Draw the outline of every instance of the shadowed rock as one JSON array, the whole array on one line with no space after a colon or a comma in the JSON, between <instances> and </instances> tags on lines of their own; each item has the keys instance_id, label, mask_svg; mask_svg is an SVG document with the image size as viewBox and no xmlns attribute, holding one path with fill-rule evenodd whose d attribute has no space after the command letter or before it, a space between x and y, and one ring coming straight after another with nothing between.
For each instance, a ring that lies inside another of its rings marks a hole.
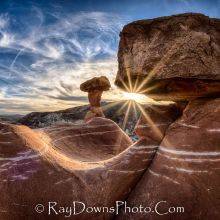
<instances>
[{"instance_id":1,"label":"shadowed rock","mask_svg":"<svg viewBox=\"0 0 220 220\"><path fill-rule=\"evenodd\" d=\"M182 113L182 106L175 103L170 103L172 104L162 105L149 105L144 108L145 115L142 114L139 119L135 128L135 132L138 136L140 138L150 138L156 141L160 142L164 136L166 130L173 121L177 119Z\"/></svg>"},{"instance_id":2,"label":"shadowed rock","mask_svg":"<svg viewBox=\"0 0 220 220\"><path fill-rule=\"evenodd\" d=\"M150 168L146 171L142 178L130 195L127 201L127 206L136 206L138 203L145 207L151 207L154 212L146 213L123 213L116 219L138 219L143 220L148 219L152 220L163 219L167 220L170 219L215 219L220 217L220 190L219 186L220 176L220 151L219 147L220 139L220 98L215 99L202 99L193 101L188 104L181 117L172 124L168 128L162 142L159 147ZM169 207L184 207L184 212L180 212L168 213ZM155 212L155 205L161 201L166 201L159 204L157 210L160 214L167 213L162 216Z\"/></svg>"},{"instance_id":3,"label":"shadowed rock","mask_svg":"<svg viewBox=\"0 0 220 220\"><path fill-rule=\"evenodd\" d=\"M111 86L109 81L107 77L103 76L99 77L95 77L85 82L80 85L80 89L85 92L88 92L88 97L90 105L90 110L85 117L85 120L88 120L94 117L104 117L104 114L101 107L101 98L103 91L107 91L109 90Z\"/></svg>"},{"instance_id":4,"label":"shadowed rock","mask_svg":"<svg viewBox=\"0 0 220 220\"><path fill-rule=\"evenodd\" d=\"M141 92L160 100L181 100L188 101L186 108L183 103L179 110L172 106L166 108L162 106L152 109L145 108L146 115L142 115L136 127L136 132L141 140L148 139L155 140L159 146L152 162L140 180L127 199L127 206L132 207L140 205L151 208L150 212L129 213L121 209L121 214L115 219L149 219L153 220L162 219L214 219L220 217L220 189L218 185L220 178L220 153L219 148L220 140L219 136L220 120L220 20L207 17L201 14L194 14L190 13L148 20L137 21L125 26L122 31L118 55L119 68L115 84L124 89L131 83L136 92ZM169 213L169 207L183 207L184 211ZM156 207L159 201L163 202ZM181 116L181 109L184 109ZM209 96L206 98L197 98Z\"/></svg>"},{"instance_id":5,"label":"shadowed rock","mask_svg":"<svg viewBox=\"0 0 220 220\"><path fill-rule=\"evenodd\" d=\"M155 99L162 100L179 100L192 99L196 97L215 95L220 95L220 19L210 18L201 14L187 13L189 14L183 14L147 20L136 21L129 24L124 27L120 35L120 42L118 56L119 68L115 82L117 86L125 89L125 84L129 85L129 77L133 85L137 82L139 90Z\"/></svg>"}]
</instances>

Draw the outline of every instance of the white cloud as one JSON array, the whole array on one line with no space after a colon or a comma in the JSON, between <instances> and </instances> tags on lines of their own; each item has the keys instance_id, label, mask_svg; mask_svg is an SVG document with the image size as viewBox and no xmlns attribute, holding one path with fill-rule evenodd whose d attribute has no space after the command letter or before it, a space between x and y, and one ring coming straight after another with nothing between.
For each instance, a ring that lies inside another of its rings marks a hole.
<instances>
[{"instance_id":1,"label":"white cloud","mask_svg":"<svg viewBox=\"0 0 220 220\"><path fill-rule=\"evenodd\" d=\"M79 90L80 83L92 77L96 76L105 75L110 78L113 86L111 92L105 94L105 98L110 99L116 95L117 91L113 83L117 68L116 52L118 41L118 35L123 23L121 19L115 15L100 12L80 13L73 15L56 15L56 21L51 24L45 24L45 17L39 9L35 8L36 16L35 18L39 19L38 25L31 25L27 28L29 32L21 33L15 33L10 27L9 18L7 21L7 25L2 23L2 27L8 27L4 31L0 40L0 45L15 51L15 55L9 66L4 67L4 75L6 69L9 74L7 75L8 85L4 87L8 98L0 96L5 107L4 112L7 109L15 113L20 112L25 113L31 111L45 111L63 109L68 107L85 103L85 101L71 101L71 96L88 96ZM27 64L23 56L32 57L32 62ZM2 76L0 68L0 81ZM0 112L3 111L1 107Z\"/></svg>"},{"instance_id":2,"label":"white cloud","mask_svg":"<svg viewBox=\"0 0 220 220\"><path fill-rule=\"evenodd\" d=\"M2 29L6 27L7 27L9 20L8 16L6 15L8 14L1 14L0 17L0 29Z\"/></svg>"},{"instance_id":3,"label":"white cloud","mask_svg":"<svg viewBox=\"0 0 220 220\"><path fill-rule=\"evenodd\" d=\"M11 45L14 41L14 36L7 33L7 32L3 32L5 33L2 33L2 38L0 40L0 46L3 47L7 47Z\"/></svg>"},{"instance_id":4,"label":"white cloud","mask_svg":"<svg viewBox=\"0 0 220 220\"><path fill-rule=\"evenodd\" d=\"M7 47L11 45L14 39L14 36L12 34L8 33L7 29L9 22L9 18L7 14L1 14L0 17L0 47Z\"/></svg>"}]
</instances>

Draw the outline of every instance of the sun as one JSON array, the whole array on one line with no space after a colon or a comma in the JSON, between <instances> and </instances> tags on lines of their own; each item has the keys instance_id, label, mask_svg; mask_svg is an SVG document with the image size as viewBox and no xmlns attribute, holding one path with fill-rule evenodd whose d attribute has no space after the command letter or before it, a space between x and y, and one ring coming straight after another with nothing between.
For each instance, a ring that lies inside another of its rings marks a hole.
<instances>
[{"instance_id":1,"label":"sun","mask_svg":"<svg viewBox=\"0 0 220 220\"><path fill-rule=\"evenodd\" d=\"M134 101L140 103L144 103L149 101L149 98L145 95L137 93L128 92L124 92L122 93L123 99L128 100Z\"/></svg>"}]
</instances>

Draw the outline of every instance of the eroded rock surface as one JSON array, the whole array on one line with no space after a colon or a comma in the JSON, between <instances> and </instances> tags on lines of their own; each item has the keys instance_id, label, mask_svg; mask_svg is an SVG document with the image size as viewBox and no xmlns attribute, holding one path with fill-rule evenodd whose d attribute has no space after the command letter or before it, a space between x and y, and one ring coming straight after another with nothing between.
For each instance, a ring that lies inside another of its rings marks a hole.
<instances>
[{"instance_id":1,"label":"eroded rock surface","mask_svg":"<svg viewBox=\"0 0 220 220\"><path fill-rule=\"evenodd\" d=\"M201 99L195 100L189 103L180 118L170 125L166 132L162 142L159 147L152 163L128 198L127 205L131 207L139 205L146 207L151 207L154 212L146 213L126 213L122 212L118 219L153 219L212 219L219 218L220 214L220 190L219 186L220 176L220 109L220 98L215 99ZM184 207L184 213L179 213L175 212L171 214L168 211L169 207ZM157 208L159 214L155 212L155 205L161 201L166 201L159 204ZM158 215L162 213L167 213L163 215Z\"/></svg>"},{"instance_id":2,"label":"eroded rock surface","mask_svg":"<svg viewBox=\"0 0 220 220\"><path fill-rule=\"evenodd\" d=\"M141 205L148 208L146 213L140 211L136 213L126 212L122 207L120 215L116 219L153 219L214 219L220 217L220 189L218 185L220 178L220 137L219 133L220 123L220 20L208 17L201 14L194 14L190 13L147 20L137 21L127 25L122 29L118 56L119 68L115 84L128 91L130 86L133 91L143 93L160 100L184 101L179 108L165 108L161 106L157 109L145 109L145 113L141 117L136 127L136 132L141 139L147 138L154 139L159 146L151 163L142 177L127 199L127 207L136 207ZM174 207L170 211L183 207L184 211L169 213L169 207Z\"/></svg>"},{"instance_id":3,"label":"eroded rock surface","mask_svg":"<svg viewBox=\"0 0 220 220\"><path fill-rule=\"evenodd\" d=\"M51 126L42 130L51 140L52 145L57 148L62 150L62 152L72 157L77 158L84 161L99 161L111 158L111 157L115 156L129 147L132 143L131 139L123 132L117 124L112 121L108 119L95 118L88 123L75 124L67 123Z\"/></svg>"},{"instance_id":4,"label":"eroded rock surface","mask_svg":"<svg viewBox=\"0 0 220 220\"><path fill-rule=\"evenodd\" d=\"M1 207L0 218L5 220L14 219L64 219L64 212L57 215L53 212L48 216L48 202L53 201L57 202L56 209L60 206L71 206L73 201L82 201L86 206L99 207L107 206L108 207L115 206L115 201L125 199L150 163L155 152L152 146L156 144L152 140L147 143L152 147L147 147L146 139L132 145L132 141L115 123L108 119L100 118L95 118L80 126L65 124L35 131L25 126L19 126L7 124L0 124L0 148L1 152L0 169L0 187L1 191L0 206ZM84 212L76 216L72 215L70 219L110 219L114 217L114 213L100 212L102 213L88 213ZM36 213L34 208L39 203L45 205L45 210L42 214Z\"/></svg>"},{"instance_id":5,"label":"eroded rock surface","mask_svg":"<svg viewBox=\"0 0 220 220\"><path fill-rule=\"evenodd\" d=\"M121 88L126 89L125 84L129 87L129 77L131 81L137 92L141 91L150 95L155 99L164 100L180 100L191 99L197 97L220 94L220 19L210 18L204 15L189 13L147 20L136 21L129 24L124 27L120 35L120 42L118 56L119 68L115 83ZM138 87L134 86L137 80Z\"/></svg>"},{"instance_id":6,"label":"eroded rock surface","mask_svg":"<svg viewBox=\"0 0 220 220\"><path fill-rule=\"evenodd\" d=\"M76 125L65 123L38 130L33 130L25 126L19 126L0 123L0 189L2 193L0 200L0 219L64 219L64 214L57 215L53 213L48 217L48 201L55 201L61 206L71 206L73 201L83 201L86 206L99 207L113 207L118 200L127 200L127 206L134 207L140 205L144 207L151 207L154 212L146 213L139 213L124 212L122 207L120 214L103 212L97 213L83 213L70 219L126 219L166 219L218 219L220 215L220 190L219 186L220 176L220 153L219 149L220 137L219 133L220 125L220 98L215 98L219 93L219 30L219 19L212 19L200 14L185 14L168 17L134 22L126 26L122 31L119 52L119 71L116 80L116 84L123 88L129 87L128 82L130 76L134 91L148 93L158 99L181 99L190 101L187 106L174 104L163 106L151 106L145 107L145 113L141 117L135 129L140 139L133 144L130 138L112 121L98 116L103 116L101 112L95 113L94 109L99 111L101 96L100 90L93 86L87 88L91 105L91 113L84 124ZM168 214L169 207L183 207L185 212ZM40 203L45 205L46 209L43 213L39 214L34 210L35 206ZM200 96L212 96L212 98L190 100ZM155 213L155 205L161 201L166 201L159 204Z\"/></svg>"}]
</instances>

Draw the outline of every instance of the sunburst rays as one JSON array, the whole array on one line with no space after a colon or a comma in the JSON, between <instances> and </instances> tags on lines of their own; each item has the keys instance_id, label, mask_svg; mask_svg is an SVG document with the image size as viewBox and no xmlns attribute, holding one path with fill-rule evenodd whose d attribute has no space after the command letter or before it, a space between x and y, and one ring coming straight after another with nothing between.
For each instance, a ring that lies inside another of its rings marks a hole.
<instances>
[{"instance_id":1,"label":"sunburst rays","mask_svg":"<svg viewBox=\"0 0 220 220\"><path fill-rule=\"evenodd\" d=\"M129 101L125 101L122 106L118 109L116 113L119 114L122 112L125 107L127 107L127 105Z\"/></svg>"},{"instance_id":2,"label":"sunburst rays","mask_svg":"<svg viewBox=\"0 0 220 220\"><path fill-rule=\"evenodd\" d=\"M137 105L142 114L142 115L147 123L148 123L154 132L157 137L161 139L163 138L163 135L159 128L157 126L150 117L144 109L138 102Z\"/></svg>"},{"instance_id":3,"label":"sunburst rays","mask_svg":"<svg viewBox=\"0 0 220 220\"><path fill-rule=\"evenodd\" d=\"M122 126L123 131L124 130L126 126L129 116L131 107L131 102L133 102L129 100L127 109L125 115Z\"/></svg>"},{"instance_id":4,"label":"sunburst rays","mask_svg":"<svg viewBox=\"0 0 220 220\"><path fill-rule=\"evenodd\" d=\"M140 113L144 119L145 119L146 123L150 126L152 130L158 138L162 140L164 135L153 120L139 101L134 99L139 96L134 94L145 94L160 87L160 85L156 85L150 86L146 89L146 84L149 84L154 74L155 70L153 69L144 80L139 80L141 79L137 76L135 81L131 79L131 72L129 66L129 65L127 65L128 67L124 70L126 70L127 83L124 82L126 81L121 80L121 82L126 92L126 93L130 93L131 97L127 96L124 97L128 98L120 108L117 112L117 113L122 112L124 112L124 118L122 124L122 129L126 131L126 126L130 118L133 117L137 118ZM158 104L159 102L149 98L148 103L151 102L151 104L149 104L149 108L156 110L152 104ZM164 140L167 144L168 144L168 140ZM131 110L132 112L134 114L131 114ZM146 99L148 99L147 96Z\"/></svg>"}]
</instances>

